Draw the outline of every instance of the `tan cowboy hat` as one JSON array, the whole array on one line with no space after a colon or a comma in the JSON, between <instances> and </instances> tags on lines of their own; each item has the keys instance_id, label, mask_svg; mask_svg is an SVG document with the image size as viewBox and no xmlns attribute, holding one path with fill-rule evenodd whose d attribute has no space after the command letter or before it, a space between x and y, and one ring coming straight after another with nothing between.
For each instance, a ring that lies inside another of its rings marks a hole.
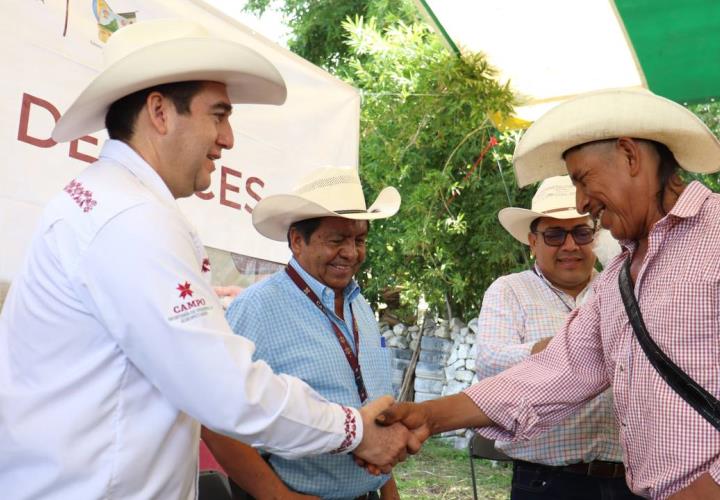
<instances>
[{"instance_id":1,"label":"tan cowboy hat","mask_svg":"<svg viewBox=\"0 0 720 500\"><path fill-rule=\"evenodd\" d=\"M387 218L395 214L400 208L401 196L395 187L387 187L382 190L373 204L367 209L362 188L357 170L349 167L323 167L312 172L302 179L290 194L272 195L258 202L252 213L252 222L257 231L268 238L279 241L286 241L289 226L295 222L318 217L339 217L357 220L369 220Z\"/></svg>"},{"instance_id":2,"label":"tan cowboy hat","mask_svg":"<svg viewBox=\"0 0 720 500\"><path fill-rule=\"evenodd\" d=\"M105 128L105 116L110 105L117 100L132 93L155 85L192 80L213 81L226 84L230 100L234 103L283 104L286 97L286 88L282 76L268 60L250 48L232 41L211 37L205 28L191 21L176 19L159 19L129 25L120 29L110 37L103 51L104 68L78 97L57 123L51 137L58 142L68 141Z\"/></svg>"},{"instance_id":3,"label":"tan cowboy hat","mask_svg":"<svg viewBox=\"0 0 720 500\"><path fill-rule=\"evenodd\" d=\"M543 115L529 127L515 148L513 162L518 185L523 186L553 176L565 174L566 170L562 155L570 148L590 142L621 137L629 137L656 141L668 146L682 168L691 172L706 173L720 170L720 142L698 117L681 105L645 90L619 90L594 92L582 95L558 105Z\"/></svg>"},{"instance_id":4,"label":"tan cowboy hat","mask_svg":"<svg viewBox=\"0 0 720 500\"><path fill-rule=\"evenodd\" d=\"M503 208L498 214L498 218L502 226L515 238L522 243L529 244L528 236L532 221L540 217L547 217L557 219L570 219L588 216L576 212L575 189L568 175L551 177L542 182L533 198L530 210L516 207Z\"/></svg>"}]
</instances>

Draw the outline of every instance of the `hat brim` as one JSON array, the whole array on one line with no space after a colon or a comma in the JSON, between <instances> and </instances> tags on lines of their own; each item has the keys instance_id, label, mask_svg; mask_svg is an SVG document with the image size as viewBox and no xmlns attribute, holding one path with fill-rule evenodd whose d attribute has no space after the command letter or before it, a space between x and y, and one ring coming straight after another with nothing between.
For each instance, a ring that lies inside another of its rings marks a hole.
<instances>
[{"instance_id":1,"label":"hat brim","mask_svg":"<svg viewBox=\"0 0 720 500\"><path fill-rule=\"evenodd\" d=\"M100 73L81 93L57 123L51 137L57 142L68 141L105 128L105 119L109 106L117 100L134 92L157 85L185 81L210 81L224 83L227 87L228 95L231 103L281 104L285 101L287 93L284 80L275 67L265 58L252 49L228 40L200 37L163 41L136 51L119 60Z\"/></svg>"},{"instance_id":2,"label":"hat brim","mask_svg":"<svg viewBox=\"0 0 720 500\"><path fill-rule=\"evenodd\" d=\"M578 213L575 209L567 209L547 214L526 209L514 207L508 207L499 211L498 218L502 226L516 239L524 244L529 245L529 241L528 236L530 232L530 226L533 220L540 217L565 220L566 219L580 218L589 216Z\"/></svg>"},{"instance_id":3,"label":"hat brim","mask_svg":"<svg viewBox=\"0 0 720 500\"><path fill-rule=\"evenodd\" d=\"M648 92L624 89L586 94L565 102L550 110L531 125L519 141L514 153L513 162L518 185L522 187L549 177L567 173L563 155L570 148L590 142L621 137L627 137L657 141L667 146L672 152L682 168L691 172L708 173L720 170L720 142L700 119L686 108L672 101Z\"/></svg>"},{"instance_id":4,"label":"hat brim","mask_svg":"<svg viewBox=\"0 0 720 500\"><path fill-rule=\"evenodd\" d=\"M259 233L268 238L278 241L286 241L288 228L295 222L303 220L321 217L338 217L355 220L371 220L387 218L396 214L400 208L401 196L395 187L386 187L379 194L375 201L366 211L349 213L341 211L334 211L297 195L287 194L273 195L263 199L253 208L252 219L253 225Z\"/></svg>"}]
</instances>

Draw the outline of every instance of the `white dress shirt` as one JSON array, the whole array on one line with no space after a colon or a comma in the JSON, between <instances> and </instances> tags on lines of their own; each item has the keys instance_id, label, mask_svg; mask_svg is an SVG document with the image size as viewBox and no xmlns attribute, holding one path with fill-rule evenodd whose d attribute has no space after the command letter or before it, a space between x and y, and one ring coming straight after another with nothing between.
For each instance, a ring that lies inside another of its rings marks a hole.
<instances>
[{"instance_id":1,"label":"white dress shirt","mask_svg":"<svg viewBox=\"0 0 720 500\"><path fill-rule=\"evenodd\" d=\"M105 144L99 161L88 168L47 205L25 263L12 285L0 319L0 497L11 499L194 499L196 495L199 423L284 457L353 450L362 438L362 422L356 410L329 403L298 379L274 374L264 362L251 362L255 344L232 333L209 283L210 265L201 242L157 173L125 143L111 140Z\"/></svg>"}]
</instances>

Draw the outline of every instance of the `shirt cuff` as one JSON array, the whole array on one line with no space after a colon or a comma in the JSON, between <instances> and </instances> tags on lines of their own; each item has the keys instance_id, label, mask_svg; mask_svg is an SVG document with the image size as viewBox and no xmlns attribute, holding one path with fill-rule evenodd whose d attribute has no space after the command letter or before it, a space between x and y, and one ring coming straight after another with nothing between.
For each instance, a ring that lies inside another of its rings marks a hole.
<instances>
[{"instance_id":1,"label":"shirt cuff","mask_svg":"<svg viewBox=\"0 0 720 500\"><path fill-rule=\"evenodd\" d=\"M358 410L340 405L340 407L344 413L343 432L343 439L339 446L330 452L330 454L340 454L349 453L359 446L363 437L363 425L361 416Z\"/></svg>"},{"instance_id":2,"label":"shirt cuff","mask_svg":"<svg viewBox=\"0 0 720 500\"><path fill-rule=\"evenodd\" d=\"M525 404L522 400L514 405L507 403L503 397L510 389L503 384L502 378L495 376L483 380L469 387L463 391L496 425L475 430L487 438L507 441L519 439L530 439L539 433L537 428L538 416L530 405ZM531 428L534 432L526 432Z\"/></svg>"}]
</instances>

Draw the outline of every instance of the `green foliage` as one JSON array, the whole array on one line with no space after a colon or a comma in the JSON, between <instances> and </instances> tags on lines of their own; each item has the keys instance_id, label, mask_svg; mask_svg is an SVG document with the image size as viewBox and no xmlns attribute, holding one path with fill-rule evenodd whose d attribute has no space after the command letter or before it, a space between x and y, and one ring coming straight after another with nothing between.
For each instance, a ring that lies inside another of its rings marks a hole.
<instances>
[{"instance_id":1,"label":"green foliage","mask_svg":"<svg viewBox=\"0 0 720 500\"><path fill-rule=\"evenodd\" d=\"M517 135L496 133L487 120L488 112L510 112L512 103L511 91L495 83L493 71L480 54L465 54L461 59L449 52L418 18L416 7L410 0L248 0L245 10L261 15L268 7L280 9L293 33L288 45L294 52L347 80L362 92L361 141L361 171L368 201L383 187L391 184L399 189L404 199L400 213L391 219L373 222L363 282L365 295L373 302L382 302L388 291L399 291L408 317L413 313L421 292L435 312L466 317L477 311L484 290L498 276L528 267L526 250L504 231L497 221L497 212L508 205L528 206L535 186L517 190L510 161ZM714 102L689 107L718 135L720 131L720 104ZM698 178L716 191L720 186L720 176L685 174L686 178ZM499 141L476 166L476 160L486 148L492 133Z\"/></svg>"},{"instance_id":2,"label":"green foliage","mask_svg":"<svg viewBox=\"0 0 720 500\"><path fill-rule=\"evenodd\" d=\"M418 18L416 7L410 0L283 0L249 0L245 9L260 15L268 8L280 9L293 33L288 45L294 52L340 76L362 92L360 169L369 202L373 200L380 189L388 185L397 186L404 200L400 213L396 217L373 222L366 265L360 280L367 298L377 304L398 290L405 318L412 316L422 292L434 313L467 317L477 311L484 290L498 276L527 267L527 251L503 230L496 219L498 210L509 205L528 206L534 188L516 189L510 161L516 138L513 134L499 135L487 120L488 112L510 113L513 97L509 89L496 83L493 70L480 54L466 54L461 58L448 51ZM486 152L492 133L500 143Z\"/></svg>"},{"instance_id":3,"label":"green foliage","mask_svg":"<svg viewBox=\"0 0 720 500\"><path fill-rule=\"evenodd\" d=\"M444 49L439 39L423 25L397 23L382 32L373 19L366 21L358 17L343 24L349 35L348 44L351 56L342 68L342 75L361 90L363 96L361 122L361 172L369 201L383 186L396 185L403 197L403 205L398 216L373 223L363 290L369 299L380 302L384 289L400 289L403 304L413 310L422 292L435 313L465 316L476 311L485 288L498 276L526 265L523 250L499 225L496 215L498 210L510 204L526 204L532 190L517 191L509 162L516 138L512 135L499 136L500 144L490 150L475 169L474 163L485 149L494 130L486 117L490 111L510 112L513 98L510 90L495 81L493 71L480 54L468 54L460 58Z\"/></svg>"},{"instance_id":4,"label":"green foliage","mask_svg":"<svg viewBox=\"0 0 720 500\"><path fill-rule=\"evenodd\" d=\"M702 104L689 105L689 109L699 116L716 136L720 136L720 103L714 101ZM683 173L686 180L696 179L701 181L715 192L720 192L720 174L716 173L712 174L704 174Z\"/></svg>"},{"instance_id":5,"label":"green foliage","mask_svg":"<svg viewBox=\"0 0 720 500\"><path fill-rule=\"evenodd\" d=\"M346 32L341 25L348 18L360 17L377 19L381 29L398 21L412 22L416 19L417 11L411 1L405 0L286 0L278 5L278 10L283 13L286 23L293 33L287 44L291 50L308 60L331 71L338 68L349 52L345 44ZM261 16L274 3L270 0L248 0L244 10Z\"/></svg>"}]
</instances>

